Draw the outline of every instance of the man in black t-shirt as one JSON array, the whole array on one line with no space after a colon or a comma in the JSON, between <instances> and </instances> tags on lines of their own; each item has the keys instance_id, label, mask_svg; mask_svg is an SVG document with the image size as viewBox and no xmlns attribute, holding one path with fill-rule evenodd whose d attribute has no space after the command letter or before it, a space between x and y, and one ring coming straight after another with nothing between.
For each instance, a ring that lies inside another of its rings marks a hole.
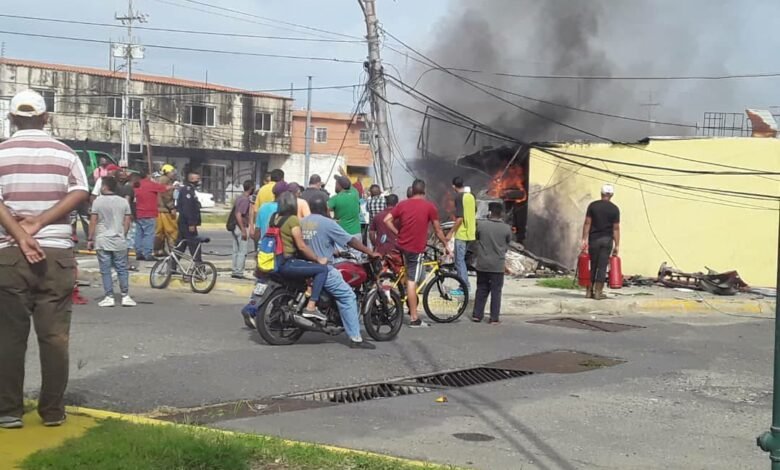
<instances>
[{"instance_id":1,"label":"man in black t-shirt","mask_svg":"<svg viewBox=\"0 0 780 470\"><path fill-rule=\"evenodd\" d=\"M316 174L312 174L309 179L309 185L302 193L300 198L305 199L310 206L315 199L324 197L326 200L330 197L328 192L322 189L322 184L321 177Z\"/></svg>"},{"instance_id":2,"label":"man in black t-shirt","mask_svg":"<svg viewBox=\"0 0 780 470\"><path fill-rule=\"evenodd\" d=\"M607 297L603 293L610 255L617 256L619 251L620 239L620 212L618 207L610 201L614 194L614 189L612 185L607 184L602 187L600 200L591 203L588 207L582 233L582 251L588 250L590 257L590 283L587 287L586 297L601 300Z\"/></svg>"}]
</instances>

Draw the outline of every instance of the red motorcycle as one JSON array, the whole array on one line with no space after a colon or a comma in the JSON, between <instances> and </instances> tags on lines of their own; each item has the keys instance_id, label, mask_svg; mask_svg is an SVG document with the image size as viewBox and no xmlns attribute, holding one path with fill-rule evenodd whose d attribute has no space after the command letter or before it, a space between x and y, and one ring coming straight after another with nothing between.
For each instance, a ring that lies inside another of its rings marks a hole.
<instances>
[{"instance_id":1,"label":"red motorcycle","mask_svg":"<svg viewBox=\"0 0 780 470\"><path fill-rule=\"evenodd\" d=\"M309 282L287 279L273 273L268 279L265 287L256 300L257 310L252 322L265 342L272 345L287 345L295 343L307 331L324 333L333 336L341 334L344 330L337 304L331 295L323 290L317 305L320 311L326 316L326 320L306 318L302 314L308 300ZM380 285L379 278L382 268L382 260L372 260L360 262L350 255L345 253L345 258L351 258L333 265L356 293L359 313L363 318L364 326L368 335L376 341L391 341L397 336L403 324L403 306L400 296L396 290Z\"/></svg>"}]
</instances>

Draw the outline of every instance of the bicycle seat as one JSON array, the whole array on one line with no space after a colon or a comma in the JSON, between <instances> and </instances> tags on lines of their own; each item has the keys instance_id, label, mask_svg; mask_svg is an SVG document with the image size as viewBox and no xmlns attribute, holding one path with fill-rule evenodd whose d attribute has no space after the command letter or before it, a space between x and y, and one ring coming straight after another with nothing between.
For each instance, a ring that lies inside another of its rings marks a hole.
<instances>
[{"instance_id":1,"label":"bicycle seat","mask_svg":"<svg viewBox=\"0 0 780 470\"><path fill-rule=\"evenodd\" d=\"M211 239L208 237L202 237L199 239L200 243L206 244L210 243Z\"/></svg>"}]
</instances>

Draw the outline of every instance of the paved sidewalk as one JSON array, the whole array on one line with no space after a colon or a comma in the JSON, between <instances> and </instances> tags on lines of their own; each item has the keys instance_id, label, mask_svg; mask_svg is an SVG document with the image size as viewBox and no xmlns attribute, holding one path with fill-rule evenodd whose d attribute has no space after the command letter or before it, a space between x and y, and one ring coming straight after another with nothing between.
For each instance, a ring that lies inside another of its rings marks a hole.
<instances>
[{"instance_id":1,"label":"paved sidewalk","mask_svg":"<svg viewBox=\"0 0 780 470\"><path fill-rule=\"evenodd\" d=\"M569 290L539 287L536 279L522 279L506 277L502 302L502 314L519 315L553 315L557 314L578 315L607 315L637 313L681 313L720 313L767 316L774 315L775 299L754 294L740 294L733 296L717 296L703 292L685 292L657 286L651 287L632 287L607 291L608 299L603 301L584 299L584 290ZM230 259L211 259L220 272L214 291L246 298L250 296L254 286L251 269L254 265L248 260L245 274L248 280L235 280L230 277ZM92 257L79 257L80 280L100 284L100 275L96 259ZM140 263L139 272L131 273L131 287L149 288L149 273L152 263ZM167 289L178 291L191 292L189 285L175 278ZM477 285L473 275L470 279L473 293Z\"/></svg>"}]
</instances>

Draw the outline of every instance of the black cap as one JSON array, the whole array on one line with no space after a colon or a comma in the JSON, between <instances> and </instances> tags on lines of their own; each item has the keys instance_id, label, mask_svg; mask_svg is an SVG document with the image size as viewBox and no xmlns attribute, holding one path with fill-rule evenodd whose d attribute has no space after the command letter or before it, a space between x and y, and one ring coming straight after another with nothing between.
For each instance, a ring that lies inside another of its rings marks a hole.
<instances>
[{"instance_id":1,"label":"black cap","mask_svg":"<svg viewBox=\"0 0 780 470\"><path fill-rule=\"evenodd\" d=\"M350 180L346 177L342 176L337 176L333 179L345 190L347 190L351 188L351 184Z\"/></svg>"}]
</instances>

